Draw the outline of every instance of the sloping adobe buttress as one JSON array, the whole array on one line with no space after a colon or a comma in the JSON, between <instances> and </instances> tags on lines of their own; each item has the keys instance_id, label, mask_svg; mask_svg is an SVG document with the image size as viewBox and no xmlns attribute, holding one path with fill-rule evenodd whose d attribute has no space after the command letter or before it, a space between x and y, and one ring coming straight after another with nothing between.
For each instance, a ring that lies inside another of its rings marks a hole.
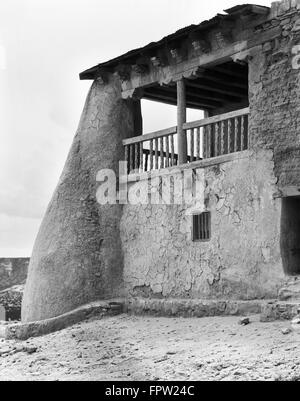
<instances>
[{"instance_id":1,"label":"sloping adobe buttress","mask_svg":"<svg viewBox=\"0 0 300 401\"><path fill-rule=\"evenodd\" d=\"M96 178L97 172L102 169L118 170L118 162L124 158L123 153L122 139L133 135L134 126L133 117L133 102L122 100L120 80L112 75L108 84L102 84L96 80L90 89L82 115L79 126L58 185L45 215L34 246L22 307L22 321L27 322L50 318L69 311L83 304L96 300L114 297L122 295L122 271L123 267L119 228L121 213L121 205L98 205L96 198L97 185Z\"/></svg>"}]
</instances>

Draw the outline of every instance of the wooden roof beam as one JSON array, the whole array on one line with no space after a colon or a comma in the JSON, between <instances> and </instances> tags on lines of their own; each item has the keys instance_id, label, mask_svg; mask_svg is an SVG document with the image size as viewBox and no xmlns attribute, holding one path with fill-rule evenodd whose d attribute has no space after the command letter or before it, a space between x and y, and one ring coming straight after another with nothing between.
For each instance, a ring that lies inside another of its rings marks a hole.
<instances>
[{"instance_id":1,"label":"wooden roof beam","mask_svg":"<svg viewBox=\"0 0 300 401\"><path fill-rule=\"evenodd\" d=\"M210 41L207 36L207 35L200 31L196 30L192 32L191 32L189 36L189 41L190 41L195 52L203 53L208 54L211 50L211 45Z\"/></svg>"},{"instance_id":2,"label":"wooden roof beam","mask_svg":"<svg viewBox=\"0 0 300 401\"><path fill-rule=\"evenodd\" d=\"M208 90L207 90L196 88L187 84L186 86L188 95L189 94L194 95L200 98L211 100L215 100L225 102L239 102L242 98L241 96L233 95L231 95L227 93L220 93ZM196 89L197 91L193 90L192 88Z\"/></svg>"},{"instance_id":3,"label":"wooden roof beam","mask_svg":"<svg viewBox=\"0 0 300 401\"><path fill-rule=\"evenodd\" d=\"M237 88L233 88L224 84L224 85L220 84L216 84L211 82L210 83L206 81L201 79L201 80L197 79L199 80L189 80L187 84L188 86L200 89L201 90L205 89L210 90L216 93L219 93L239 98L242 98L248 95L248 91L246 90L242 90Z\"/></svg>"},{"instance_id":4,"label":"wooden roof beam","mask_svg":"<svg viewBox=\"0 0 300 401\"><path fill-rule=\"evenodd\" d=\"M232 94L228 93L228 91L224 91L220 90L219 92L215 91L208 84L206 88L200 88L198 84L194 84L195 81L185 80L186 86L187 95L196 97L200 99L214 100L220 102L240 102L243 98L247 97L248 93L246 91L242 94L237 94L236 92L232 92ZM159 88L154 88L154 94L157 89L161 91L174 93L174 97L176 94L176 87L172 86L160 86ZM199 89L198 92L193 90L192 88ZM148 88L148 94L151 90L151 88Z\"/></svg>"},{"instance_id":5,"label":"wooden roof beam","mask_svg":"<svg viewBox=\"0 0 300 401\"><path fill-rule=\"evenodd\" d=\"M228 82L228 75L215 71L206 69L205 71L204 69L198 72L197 71L197 76L206 80L209 81L221 83L229 83L231 87L232 86L243 89L248 89L248 82L243 82L243 80L239 79L231 80L233 81Z\"/></svg>"},{"instance_id":6,"label":"wooden roof beam","mask_svg":"<svg viewBox=\"0 0 300 401\"><path fill-rule=\"evenodd\" d=\"M160 97L158 98L149 94L145 94L144 99L161 103L170 105L177 106L177 99L175 99L167 97ZM192 102L187 100L187 108L201 110L212 110L215 108L210 105L200 103L196 102Z\"/></svg>"},{"instance_id":7,"label":"wooden roof beam","mask_svg":"<svg viewBox=\"0 0 300 401\"><path fill-rule=\"evenodd\" d=\"M211 100L219 102L229 102L231 103L240 102L245 96L230 95L227 93L224 94L215 92L210 90L202 90L196 91L191 88L199 89L200 88L190 85L190 81L186 80L186 91L187 97L191 96L200 99ZM161 91L163 89L164 92L174 93L174 97L176 94L176 87L166 86L164 87L160 87ZM152 89L148 89L148 94L151 90ZM154 92L155 94L155 90L154 88Z\"/></svg>"},{"instance_id":8,"label":"wooden roof beam","mask_svg":"<svg viewBox=\"0 0 300 401\"><path fill-rule=\"evenodd\" d=\"M221 66L223 65L217 65L219 66L215 66L213 70L218 72L222 73L231 77L233 76L234 77L243 78L241 79L247 80L248 75L248 71L247 70L244 72L239 72L233 69L228 68Z\"/></svg>"},{"instance_id":9,"label":"wooden roof beam","mask_svg":"<svg viewBox=\"0 0 300 401\"><path fill-rule=\"evenodd\" d=\"M223 103L221 102L223 101L209 99L202 97L200 93L199 95L187 92L187 102L189 102L197 104L204 104L212 108L221 107ZM176 89L175 91L162 91L157 90L153 91L145 90L144 93L144 97L148 96L148 95L159 98L170 99L175 99L176 101L177 95Z\"/></svg>"}]
</instances>

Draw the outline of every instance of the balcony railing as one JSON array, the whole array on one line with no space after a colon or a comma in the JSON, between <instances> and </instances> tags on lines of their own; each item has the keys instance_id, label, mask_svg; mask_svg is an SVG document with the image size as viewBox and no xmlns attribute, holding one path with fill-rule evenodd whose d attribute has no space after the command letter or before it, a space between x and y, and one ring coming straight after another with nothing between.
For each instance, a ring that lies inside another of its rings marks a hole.
<instances>
[{"instance_id":1,"label":"balcony railing","mask_svg":"<svg viewBox=\"0 0 300 401\"><path fill-rule=\"evenodd\" d=\"M248 149L248 120L249 108L245 108L240 110L188 123L183 124L183 128L186 136L187 146L186 162L189 163ZM179 155L180 149L178 149L177 127L173 127L167 129L123 140L123 144L125 147L125 159L128 163L128 172L136 171L143 172L177 166L179 162Z\"/></svg>"}]
</instances>

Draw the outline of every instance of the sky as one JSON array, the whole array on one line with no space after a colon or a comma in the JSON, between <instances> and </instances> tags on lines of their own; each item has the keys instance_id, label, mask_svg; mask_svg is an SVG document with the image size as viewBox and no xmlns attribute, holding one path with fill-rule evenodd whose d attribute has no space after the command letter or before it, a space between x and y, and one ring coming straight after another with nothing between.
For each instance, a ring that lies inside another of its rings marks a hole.
<instances>
[{"instance_id":1,"label":"sky","mask_svg":"<svg viewBox=\"0 0 300 401\"><path fill-rule=\"evenodd\" d=\"M0 257L29 257L42 218L60 175L75 133L91 81L80 81L78 75L81 71L131 50L145 45L190 24L197 24L220 13L225 9L245 2L236 0L215 0L210 2L197 0L0 0L0 207ZM144 131L148 132L176 125L174 107L143 101ZM271 0L258 0L250 3L270 6ZM195 114L189 113L188 120L196 119Z\"/></svg>"}]
</instances>

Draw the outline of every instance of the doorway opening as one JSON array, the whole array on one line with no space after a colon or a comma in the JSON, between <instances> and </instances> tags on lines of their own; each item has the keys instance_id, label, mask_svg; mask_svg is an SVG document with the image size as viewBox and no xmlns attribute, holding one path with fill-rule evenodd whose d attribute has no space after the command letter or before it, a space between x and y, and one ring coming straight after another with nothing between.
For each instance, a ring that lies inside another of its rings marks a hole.
<instances>
[{"instance_id":1,"label":"doorway opening","mask_svg":"<svg viewBox=\"0 0 300 401\"><path fill-rule=\"evenodd\" d=\"M282 258L284 271L286 275L293 276L300 276L300 197L287 197L282 199L281 224L281 237L280 241Z\"/></svg>"}]
</instances>

